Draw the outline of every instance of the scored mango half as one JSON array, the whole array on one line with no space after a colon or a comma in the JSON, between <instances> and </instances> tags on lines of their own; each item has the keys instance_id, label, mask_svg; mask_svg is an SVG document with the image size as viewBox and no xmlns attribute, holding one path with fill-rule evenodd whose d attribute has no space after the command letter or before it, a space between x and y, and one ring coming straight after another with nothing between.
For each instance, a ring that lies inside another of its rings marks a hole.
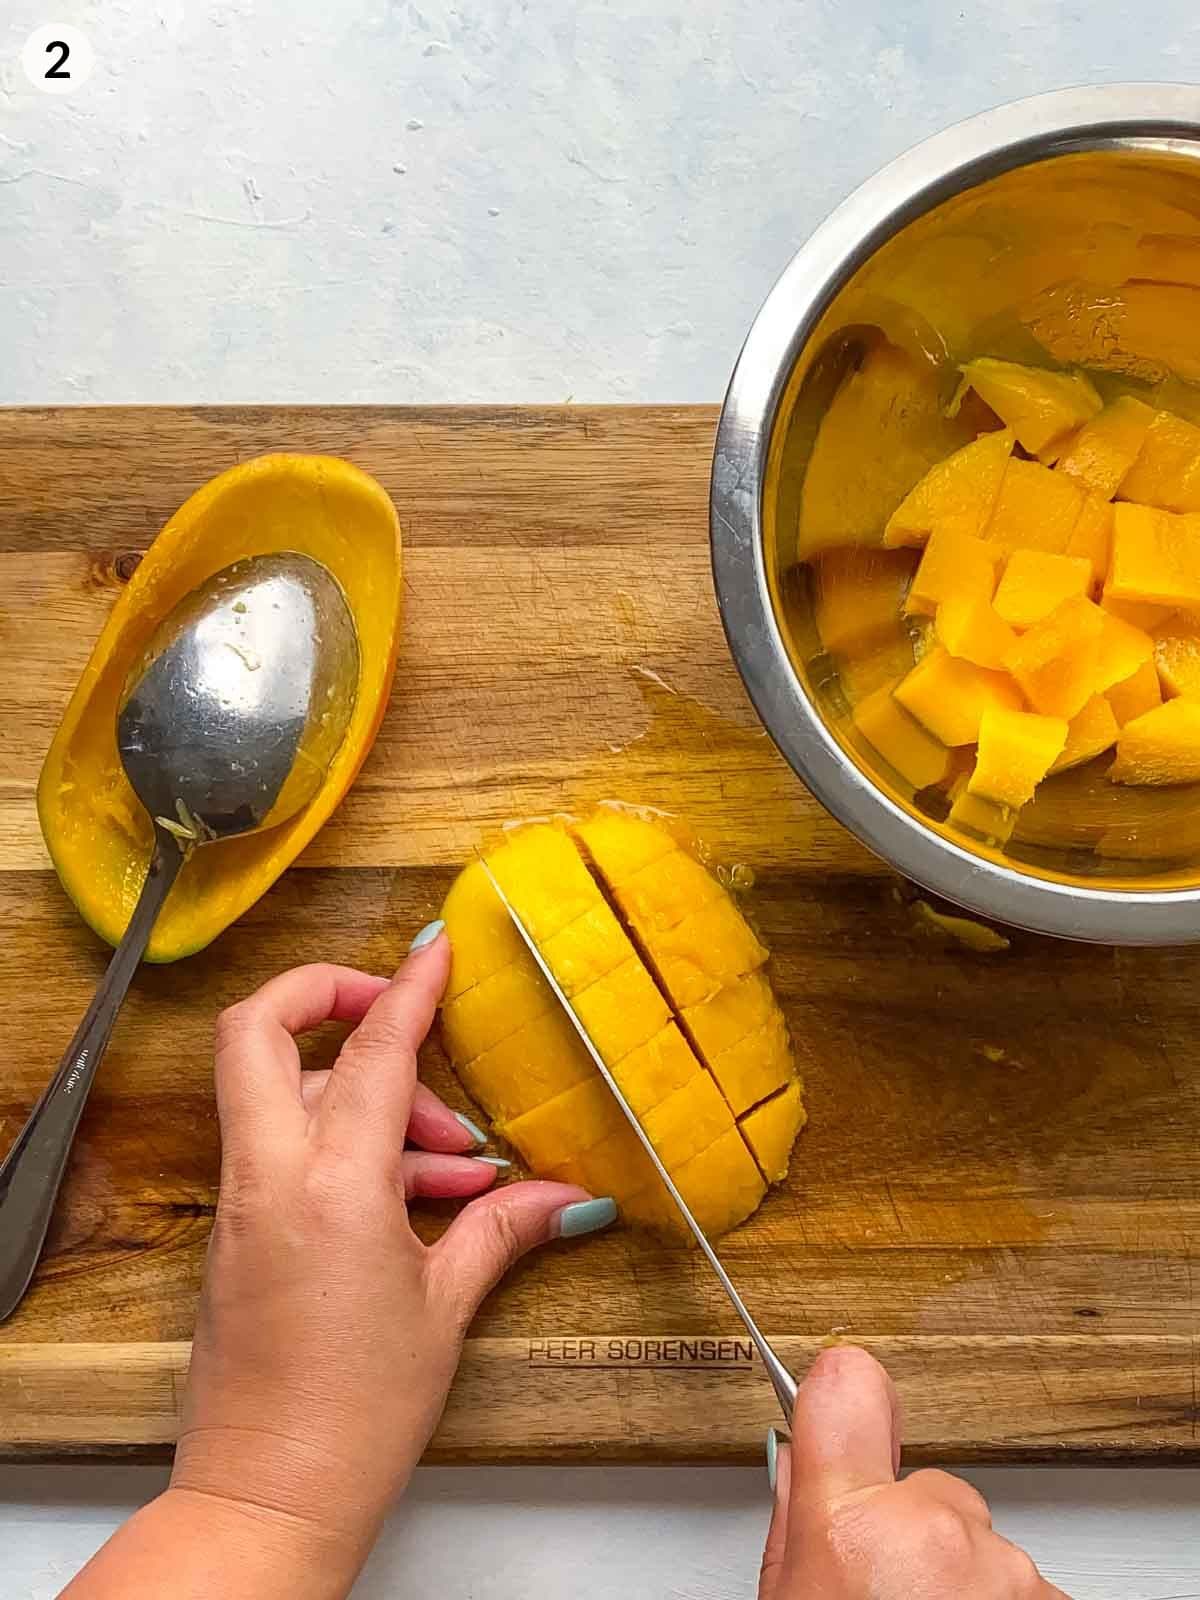
<instances>
[{"instance_id":1,"label":"scored mango half","mask_svg":"<svg viewBox=\"0 0 1200 1600\"><path fill-rule=\"evenodd\" d=\"M611 806L580 822L536 823L511 833L486 859L676 1183L710 1236L744 1222L785 1171L806 1112L787 1025L762 968L768 954L721 883L662 824ZM640 1142L510 920L479 862L466 866L449 891L442 910L453 953L442 1013L443 1039L464 1086L532 1172L614 1197L625 1220L684 1238L684 1225Z\"/></svg>"}]
</instances>

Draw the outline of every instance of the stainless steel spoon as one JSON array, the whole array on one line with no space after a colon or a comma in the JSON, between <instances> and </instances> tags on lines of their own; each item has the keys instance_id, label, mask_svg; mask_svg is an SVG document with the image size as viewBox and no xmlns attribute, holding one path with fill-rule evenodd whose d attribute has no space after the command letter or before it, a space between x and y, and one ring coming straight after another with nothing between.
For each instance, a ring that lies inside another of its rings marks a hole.
<instances>
[{"instance_id":1,"label":"stainless steel spoon","mask_svg":"<svg viewBox=\"0 0 1200 1600\"><path fill-rule=\"evenodd\" d=\"M81 1113L119 1011L165 899L192 849L274 826L292 816L314 797L346 733L358 690L359 650L354 622L341 588L325 568L306 556L284 552L244 559L218 573L184 598L160 625L126 679L117 717L116 743L129 782L153 822L153 847L147 875L131 920L61 1064L0 1168L0 1322L20 1303L36 1268Z\"/></svg>"}]
</instances>

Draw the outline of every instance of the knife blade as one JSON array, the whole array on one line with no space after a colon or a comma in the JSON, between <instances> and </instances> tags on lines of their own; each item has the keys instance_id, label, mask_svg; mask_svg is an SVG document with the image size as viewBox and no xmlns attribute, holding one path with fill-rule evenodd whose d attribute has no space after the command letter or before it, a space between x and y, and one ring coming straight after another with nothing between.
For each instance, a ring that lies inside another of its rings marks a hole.
<instances>
[{"instance_id":1,"label":"knife blade","mask_svg":"<svg viewBox=\"0 0 1200 1600\"><path fill-rule=\"evenodd\" d=\"M726 1293L752 1341L768 1374L786 1420L790 1424L797 1391L796 1382L754 1320L700 1225L693 1214L570 1000L550 969L535 941L481 853L480 864L501 904L531 955L559 1005L570 1021L593 1063L613 1095Z\"/></svg>"}]
</instances>

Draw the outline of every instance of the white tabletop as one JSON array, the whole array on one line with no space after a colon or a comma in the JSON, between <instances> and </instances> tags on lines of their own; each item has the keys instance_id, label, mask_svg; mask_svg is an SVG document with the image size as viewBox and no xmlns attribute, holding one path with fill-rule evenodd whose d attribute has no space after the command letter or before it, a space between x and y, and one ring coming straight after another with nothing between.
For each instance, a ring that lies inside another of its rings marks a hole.
<instances>
[{"instance_id":1,"label":"white tabletop","mask_svg":"<svg viewBox=\"0 0 1200 1600\"><path fill-rule=\"evenodd\" d=\"M1080 81L1181 78L1196 70L1200 19L1192 0L991 3L927 0L576 0L533 6L522 0L214 0L7 0L0 18L0 403L717 400L756 305L805 232L855 183L911 142L992 102ZM422 1472L358 1590L365 1600L413 1596L732 1600L752 1594L767 1505L758 1471L637 1469L444 1469ZM973 1475L992 1500L1001 1529L1023 1542L1077 1600L1192 1600L1200 1595L1200 1472L998 1470ZM5 1597L52 1596L121 1516L163 1481L147 1468L0 1469L0 1563ZM28 85L19 57L33 28L51 22L82 28L96 58L92 77L67 96L43 96Z\"/></svg>"}]
</instances>

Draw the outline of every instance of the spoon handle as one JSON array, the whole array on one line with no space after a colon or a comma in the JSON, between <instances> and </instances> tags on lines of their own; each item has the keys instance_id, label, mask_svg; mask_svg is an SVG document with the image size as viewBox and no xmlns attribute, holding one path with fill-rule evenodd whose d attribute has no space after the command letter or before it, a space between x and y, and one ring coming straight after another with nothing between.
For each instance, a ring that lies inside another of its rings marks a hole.
<instances>
[{"instance_id":1,"label":"spoon handle","mask_svg":"<svg viewBox=\"0 0 1200 1600\"><path fill-rule=\"evenodd\" d=\"M56 1072L39 1099L0 1168L0 1323L15 1310L27 1290L41 1253L56 1198L84 1106L118 1014L165 899L183 864L184 853L168 831L155 827L155 845L145 883L125 933Z\"/></svg>"}]
</instances>

